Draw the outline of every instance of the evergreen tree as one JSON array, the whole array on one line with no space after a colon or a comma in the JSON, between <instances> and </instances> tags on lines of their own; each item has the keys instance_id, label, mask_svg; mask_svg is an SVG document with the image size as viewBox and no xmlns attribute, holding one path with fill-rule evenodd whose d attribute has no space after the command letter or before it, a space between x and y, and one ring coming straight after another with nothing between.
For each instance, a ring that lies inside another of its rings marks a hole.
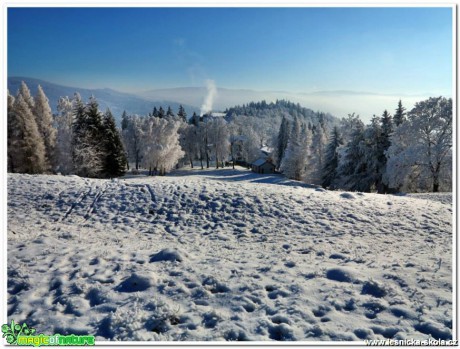
<instances>
[{"instance_id":1,"label":"evergreen tree","mask_svg":"<svg viewBox=\"0 0 460 349\"><path fill-rule=\"evenodd\" d=\"M308 154L308 149L310 145L310 138L306 132L307 128L306 127L302 129L299 119L295 117L287 146L281 165L281 171L289 178L296 180L302 180L305 176L307 156Z\"/></svg>"},{"instance_id":2,"label":"evergreen tree","mask_svg":"<svg viewBox=\"0 0 460 349\"><path fill-rule=\"evenodd\" d=\"M73 173L72 152L72 135L73 113L73 102L67 97L61 97L58 102L57 110L58 112L54 119L57 130L56 137L55 160L56 160L56 171L62 174L68 174Z\"/></svg>"},{"instance_id":3,"label":"evergreen tree","mask_svg":"<svg viewBox=\"0 0 460 349\"><path fill-rule=\"evenodd\" d=\"M339 170L340 182L338 186L347 190L362 191L369 192L370 188L369 183L363 181L363 177L367 174L367 162L364 145L365 141L364 132L364 124L358 118L359 122L355 120L353 128L350 135L350 140L344 150L344 154L340 157Z\"/></svg>"},{"instance_id":4,"label":"evergreen tree","mask_svg":"<svg viewBox=\"0 0 460 349\"><path fill-rule=\"evenodd\" d=\"M199 126L200 118L196 113L197 112L194 112L189 122L197 127Z\"/></svg>"},{"instance_id":5,"label":"evergreen tree","mask_svg":"<svg viewBox=\"0 0 460 349\"><path fill-rule=\"evenodd\" d=\"M169 105L167 111L166 116L169 117L174 117L174 114L170 106Z\"/></svg>"},{"instance_id":6,"label":"evergreen tree","mask_svg":"<svg viewBox=\"0 0 460 349\"><path fill-rule=\"evenodd\" d=\"M104 143L104 151L105 155L103 173L108 178L122 176L125 172L126 164L127 162L124 149L119 132L116 127L115 121L111 112L108 108L105 114L104 113L102 128L103 132L102 132Z\"/></svg>"},{"instance_id":7,"label":"evergreen tree","mask_svg":"<svg viewBox=\"0 0 460 349\"><path fill-rule=\"evenodd\" d=\"M155 117L159 117L159 113L156 107L153 108L152 116Z\"/></svg>"},{"instance_id":8,"label":"evergreen tree","mask_svg":"<svg viewBox=\"0 0 460 349\"><path fill-rule=\"evenodd\" d=\"M22 81L21 84L19 91L19 94L21 94L24 100L27 104L30 110L33 111L34 107L34 100L31 94L30 90L24 81Z\"/></svg>"},{"instance_id":9,"label":"evergreen tree","mask_svg":"<svg viewBox=\"0 0 460 349\"><path fill-rule=\"evenodd\" d=\"M76 174L85 177L101 177L103 174L105 155L104 146L104 137L102 131L102 116L98 109L98 105L95 98L91 97L89 102L85 107L80 99L76 100L74 111L75 115L75 119L73 127L73 163Z\"/></svg>"},{"instance_id":10,"label":"evergreen tree","mask_svg":"<svg viewBox=\"0 0 460 349\"><path fill-rule=\"evenodd\" d=\"M181 104L179 107L178 115L182 121L186 122L188 120L186 119L187 113L186 114L185 110Z\"/></svg>"},{"instance_id":11,"label":"evergreen tree","mask_svg":"<svg viewBox=\"0 0 460 349\"><path fill-rule=\"evenodd\" d=\"M128 119L128 115L126 111L127 110L123 111L121 125L122 131L126 129L127 129L129 121Z\"/></svg>"},{"instance_id":12,"label":"evergreen tree","mask_svg":"<svg viewBox=\"0 0 460 349\"><path fill-rule=\"evenodd\" d=\"M337 170L339 162L339 147L344 143L340 135L339 130L337 126L335 126L332 131L330 139L326 149L325 158L322 174L322 184L323 188L330 188L333 184L337 178Z\"/></svg>"},{"instance_id":13,"label":"evergreen tree","mask_svg":"<svg viewBox=\"0 0 460 349\"><path fill-rule=\"evenodd\" d=\"M16 116L14 112L14 107L15 99L10 93L7 89L7 172L16 172L15 170L19 160L20 162L19 154L17 154L18 150L19 150L15 144L17 141L17 135L14 133L16 132L15 125L17 123Z\"/></svg>"},{"instance_id":14,"label":"evergreen tree","mask_svg":"<svg viewBox=\"0 0 460 349\"><path fill-rule=\"evenodd\" d=\"M383 181L383 176L386 171L386 167L387 161L386 153L391 145L391 136L393 132L393 119L386 109L381 118L381 131L380 136L378 139L378 152L376 156L378 164L376 186L379 193L387 193L389 189L387 183Z\"/></svg>"},{"instance_id":15,"label":"evergreen tree","mask_svg":"<svg viewBox=\"0 0 460 349\"><path fill-rule=\"evenodd\" d=\"M46 168L48 169L52 167L54 168L55 160L55 156L56 134L56 130L53 126L53 118L51 109L49 105L49 101L44 92L41 86L39 84L37 94L34 99L34 106L33 113L35 117L39 132L43 140L45 146L46 158Z\"/></svg>"},{"instance_id":16,"label":"evergreen tree","mask_svg":"<svg viewBox=\"0 0 460 349\"><path fill-rule=\"evenodd\" d=\"M406 116L405 109L402 105L402 104L401 100L399 100L397 109L393 118L394 123L396 127L400 126L405 120L405 114Z\"/></svg>"},{"instance_id":17,"label":"evergreen tree","mask_svg":"<svg viewBox=\"0 0 460 349\"><path fill-rule=\"evenodd\" d=\"M165 113L164 109L160 106L158 113L158 118L162 119L165 118Z\"/></svg>"},{"instance_id":18,"label":"evergreen tree","mask_svg":"<svg viewBox=\"0 0 460 349\"><path fill-rule=\"evenodd\" d=\"M277 140L277 158L278 170L281 166L281 164L288 144L290 133L289 121L287 120L285 116L284 115L280 126L280 127Z\"/></svg>"}]
</instances>

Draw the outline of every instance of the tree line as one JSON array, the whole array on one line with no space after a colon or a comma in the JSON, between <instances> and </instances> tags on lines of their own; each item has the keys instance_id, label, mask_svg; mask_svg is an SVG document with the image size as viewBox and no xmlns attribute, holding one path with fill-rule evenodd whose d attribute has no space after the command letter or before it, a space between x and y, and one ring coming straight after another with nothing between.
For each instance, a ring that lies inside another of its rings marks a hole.
<instances>
[{"instance_id":1,"label":"tree line","mask_svg":"<svg viewBox=\"0 0 460 349\"><path fill-rule=\"evenodd\" d=\"M108 109L105 113L99 112L97 100L93 97L85 104L77 93L71 101L68 97L59 98L58 107L58 113L53 116L48 99L40 85L36 96L32 97L28 87L23 81L15 98L8 92L8 138L7 163L8 171L33 174L48 173L76 174L82 176L104 178L116 177L125 173L126 163L125 151L112 113Z\"/></svg>"},{"instance_id":2,"label":"tree line","mask_svg":"<svg viewBox=\"0 0 460 349\"><path fill-rule=\"evenodd\" d=\"M452 176L452 100L441 97L432 98L416 103L413 109L407 113L400 100L393 117L386 109L380 117L374 115L369 125L365 125L357 115L352 114L342 119L338 125L333 125L327 134L321 132L326 130L321 127L316 129L317 140L314 142L315 132L311 133L305 124L301 123L297 117L290 121L284 117L279 130L276 151L276 157L279 170L291 179L306 180L311 183L320 184L325 188L369 192L388 193L402 191L430 191L451 190ZM309 173L313 169L317 169L319 164L321 176L309 181ZM326 143L325 150L320 147Z\"/></svg>"},{"instance_id":3,"label":"tree line","mask_svg":"<svg viewBox=\"0 0 460 349\"><path fill-rule=\"evenodd\" d=\"M263 155L276 165L277 170L289 178L323 186L330 189L386 193L398 191L429 191L450 190L452 178L452 100L441 97L427 99L416 104L408 113L400 100L393 116L386 109L380 117L374 116L367 126L357 115L351 114L340 120L321 112L315 112L287 101L253 103L228 109L224 117L212 114L188 116L182 105L176 113L170 108L154 107L152 112L144 116L122 114L121 129L117 128L115 120L110 110L99 112L97 100L92 96L85 104L79 95L59 98L56 115L52 114L48 99L39 85L37 95L32 97L26 84L22 83L15 98L8 91L8 172L76 174L87 177L109 178L123 175L133 165L135 169L144 168L151 174L163 175L173 169L184 165L206 167L213 165L217 168L230 164L250 164Z\"/></svg>"}]
</instances>

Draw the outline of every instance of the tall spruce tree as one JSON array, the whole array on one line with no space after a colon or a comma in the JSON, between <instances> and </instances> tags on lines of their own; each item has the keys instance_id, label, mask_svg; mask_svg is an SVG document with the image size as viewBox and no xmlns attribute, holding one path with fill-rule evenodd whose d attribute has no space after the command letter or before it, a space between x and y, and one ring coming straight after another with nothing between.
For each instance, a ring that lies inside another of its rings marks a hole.
<instances>
[{"instance_id":1,"label":"tall spruce tree","mask_svg":"<svg viewBox=\"0 0 460 349\"><path fill-rule=\"evenodd\" d=\"M166 116L169 117L174 117L174 114L171 107L169 105L167 111Z\"/></svg>"},{"instance_id":2,"label":"tall spruce tree","mask_svg":"<svg viewBox=\"0 0 460 349\"><path fill-rule=\"evenodd\" d=\"M125 109L122 114L122 116L121 127L122 131L126 129L127 129L129 122L128 117L128 115Z\"/></svg>"},{"instance_id":3,"label":"tall spruce tree","mask_svg":"<svg viewBox=\"0 0 460 349\"><path fill-rule=\"evenodd\" d=\"M185 122L188 120L186 119L187 113L185 111L185 110L181 104L179 107L179 109L178 114L177 114L183 122Z\"/></svg>"},{"instance_id":4,"label":"tall spruce tree","mask_svg":"<svg viewBox=\"0 0 460 349\"><path fill-rule=\"evenodd\" d=\"M75 104L75 113L73 129L73 163L76 174L85 177L99 177L103 176L105 155L104 146L104 137L102 131L102 116L98 109L98 105L95 98L91 97L89 102L85 107L81 99L77 100Z\"/></svg>"},{"instance_id":5,"label":"tall spruce tree","mask_svg":"<svg viewBox=\"0 0 460 349\"><path fill-rule=\"evenodd\" d=\"M393 118L394 123L397 128L399 126L405 121L406 117L405 119L406 112L405 114L405 109L402 105L402 101L400 100L399 100L397 109Z\"/></svg>"},{"instance_id":6,"label":"tall spruce tree","mask_svg":"<svg viewBox=\"0 0 460 349\"><path fill-rule=\"evenodd\" d=\"M393 132L393 119L386 109L380 119L381 123L381 131L380 136L378 139L378 152L377 156L378 168L378 174L376 182L376 187L379 193L387 193L389 189L387 183L383 180L383 176L386 171L386 167L387 161L386 153L391 145L391 136Z\"/></svg>"},{"instance_id":7,"label":"tall spruce tree","mask_svg":"<svg viewBox=\"0 0 460 349\"><path fill-rule=\"evenodd\" d=\"M164 109L160 106L160 108L159 108L157 117L163 119L161 118L165 118L165 113Z\"/></svg>"},{"instance_id":8,"label":"tall spruce tree","mask_svg":"<svg viewBox=\"0 0 460 349\"><path fill-rule=\"evenodd\" d=\"M122 176L125 172L127 161L124 148L122 143L120 134L118 130L113 116L110 110L108 108L105 114L104 114L102 126L102 132L104 143L104 150L105 156L103 170L104 176L109 178Z\"/></svg>"},{"instance_id":9,"label":"tall spruce tree","mask_svg":"<svg viewBox=\"0 0 460 349\"><path fill-rule=\"evenodd\" d=\"M286 149L287 148L290 134L290 124L288 120L287 120L285 116L284 115L280 126L280 127L277 140L277 160L278 170L281 166L281 164L283 160Z\"/></svg>"},{"instance_id":10,"label":"tall spruce tree","mask_svg":"<svg viewBox=\"0 0 460 349\"><path fill-rule=\"evenodd\" d=\"M155 117L159 117L159 113L157 108L155 106L153 109L152 116Z\"/></svg>"}]
</instances>

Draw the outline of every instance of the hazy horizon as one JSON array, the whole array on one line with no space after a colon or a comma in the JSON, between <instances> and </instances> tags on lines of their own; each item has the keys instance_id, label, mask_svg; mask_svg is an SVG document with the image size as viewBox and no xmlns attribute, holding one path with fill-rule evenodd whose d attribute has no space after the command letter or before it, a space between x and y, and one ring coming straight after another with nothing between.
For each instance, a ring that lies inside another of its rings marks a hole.
<instances>
[{"instance_id":1,"label":"hazy horizon","mask_svg":"<svg viewBox=\"0 0 460 349\"><path fill-rule=\"evenodd\" d=\"M286 95L312 109L321 109L341 117L354 112L366 119L382 113L383 109L394 110L399 99L406 99L408 108L417 101L432 96L452 96L453 81L452 70L452 29L453 24L452 7L359 7L243 8L8 8L8 76L32 77L62 85L83 88L110 88L117 91L138 95L150 90L205 86L209 80L218 88L254 91L270 100L278 93L282 99Z\"/></svg>"}]
</instances>

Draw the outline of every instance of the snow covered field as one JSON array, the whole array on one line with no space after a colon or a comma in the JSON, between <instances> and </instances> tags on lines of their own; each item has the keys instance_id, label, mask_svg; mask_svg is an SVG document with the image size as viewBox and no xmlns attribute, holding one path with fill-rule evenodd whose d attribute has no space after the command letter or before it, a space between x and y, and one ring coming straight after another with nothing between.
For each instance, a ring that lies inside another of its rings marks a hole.
<instances>
[{"instance_id":1,"label":"snow covered field","mask_svg":"<svg viewBox=\"0 0 460 349\"><path fill-rule=\"evenodd\" d=\"M98 340L170 341L273 340L304 341L354 341L383 338L429 338L451 339L452 335L452 208L450 199L430 200L430 196L414 197L325 191L273 176L256 175L242 169L225 171L183 171L167 177L136 177L114 180L86 179L74 176L8 174L8 321L24 322L44 333L96 334Z\"/></svg>"}]
</instances>

